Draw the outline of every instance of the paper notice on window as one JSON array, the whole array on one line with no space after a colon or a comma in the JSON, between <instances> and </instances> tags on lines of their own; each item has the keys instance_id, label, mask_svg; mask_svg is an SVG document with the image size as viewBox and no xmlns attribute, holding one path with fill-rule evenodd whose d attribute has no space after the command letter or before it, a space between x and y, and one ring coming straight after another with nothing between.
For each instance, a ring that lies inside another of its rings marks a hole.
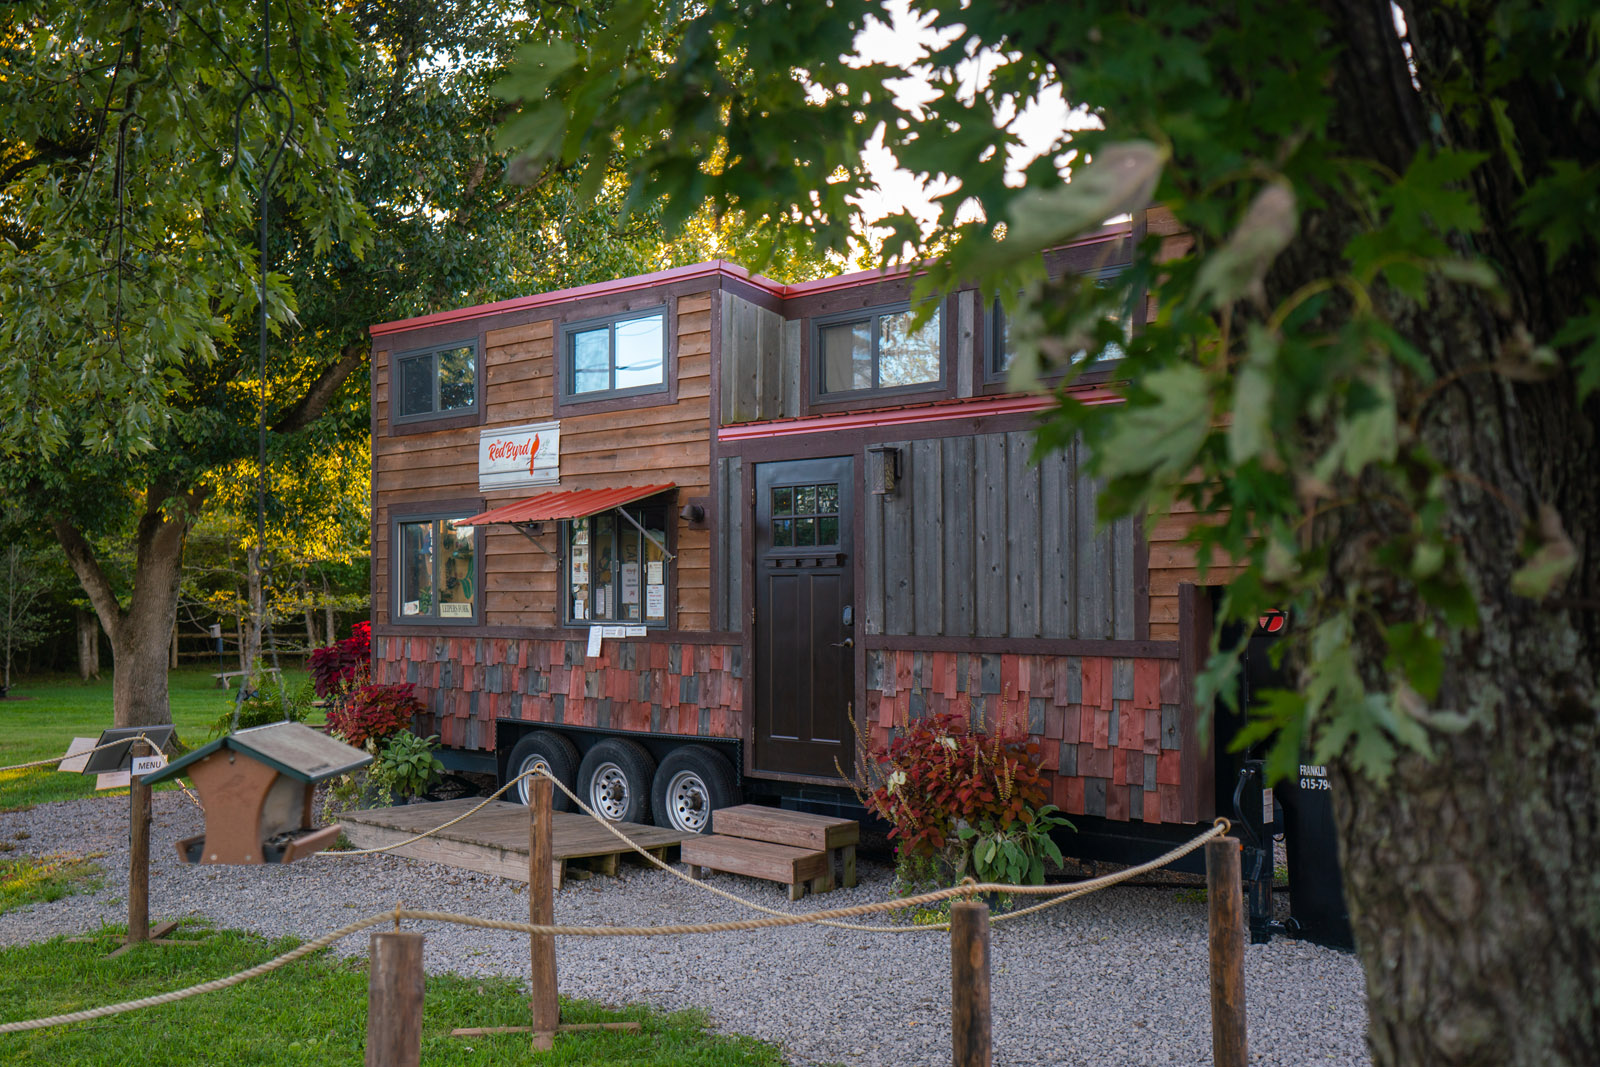
<instances>
[{"instance_id":1,"label":"paper notice on window","mask_svg":"<svg viewBox=\"0 0 1600 1067\"><path fill-rule=\"evenodd\" d=\"M647 565L647 573L646 580L648 585L664 585L664 563L661 561L650 561Z\"/></svg>"},{"instance_id":2,"label":"paper notice on window","mask_svg":"<svg viewBox=\"0 0 1600 1067\"><path fill-rule=\"evenodd\" d=\"M472 605L468 603L446 603L439 604L439 610L441 618L470 618L472 614Z\"/></svg>"},{"instance_id":3,"label":"paper notice on window","mask_svg":"<svg viewBox=\"0 0 1600 1067\"><path fill-rule=\"evenodd\" d=\"M573 620L582 620L586 618L586 605L584 599L580 598L574 598L573 605Z\"/></svg>"},{"instance_id":4,"label":"paper notice on window","mask_svg":"<svg viewBox=\"0 0 1600 1067\"><path fill-rule=\"evenodd\" d=\"M603 626L603 635L605 638L618 639L626 636L626 626Z\"/></svg>"},{"instance_id":5,"label":"paper notice on window","mask_svg":"<svg viewBox=\"0 0 1600 1067\"><path fill-rule=\"evenodd\" d=\"M603 627L599 626L590 626L586 654L587 658L595 658L600 656L602 647Z\"/></svg>"},{"instance_id":6,"label":"paper notice on window","mask_svg":"<svg viewBox=\"0 0 1600 1067\"><path fill-rule=\"evenodd\" d=\"M646 586L646 615L650 618L665 618L665 589L664 585L655 584Z\"/></svg>"},{"instance_id":7,"label":"paper notice on window","mask_svg":"<svg viewBox=\"0 0 1600 1067\"><path fill-rule=\"evenodd\" d=\"M621 600L623 604L635 604L639 603L640 571L639 563L634 562L623 563L621 570L621 577L622 585Z\"/></svg>"},{"instance_id":8,"label":"paper notice on window","mask_svg":"<svg viewBox=\"0 0 1600 1067\"><path fill-rule=\"evenodd\" d=\"M420 613L420 601L405 601L402 606L402 615L415 615Z\"/></svg>"},{"instance_id":9,"label":"paper notice on window","mask_svg":"<svg viewBox=\"0 0 1600 1067\"><path fill-rule=\"evenodd\" d=\"M630 637L645 637L648 633L647 628L643 626L627 626L625 636Z\"/></svg>"}]
</instances>

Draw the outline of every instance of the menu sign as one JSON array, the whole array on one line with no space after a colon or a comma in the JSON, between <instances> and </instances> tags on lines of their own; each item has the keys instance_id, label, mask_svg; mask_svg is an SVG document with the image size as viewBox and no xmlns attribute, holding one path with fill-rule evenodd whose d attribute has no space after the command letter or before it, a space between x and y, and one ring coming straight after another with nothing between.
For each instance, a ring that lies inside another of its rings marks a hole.
<instances>
[{"instance_id":1,"label":"menu sign","mask_svg":"<svg viewBox=\"0 0 1600 1067\"><path fill-rule=\"evenodd\" d=\"M551 421L506 428L484 429L480 431L479 464L479 490L484 491L552 484L559 481L559 421Z\"/></svg>"}]
</instances>

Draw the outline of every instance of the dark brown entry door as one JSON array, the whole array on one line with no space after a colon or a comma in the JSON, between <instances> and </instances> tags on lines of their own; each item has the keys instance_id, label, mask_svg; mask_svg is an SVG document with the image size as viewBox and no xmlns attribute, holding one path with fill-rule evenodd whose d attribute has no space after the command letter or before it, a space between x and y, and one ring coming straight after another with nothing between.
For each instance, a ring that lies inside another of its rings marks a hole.
<instances>
[{"instance_id":1,"label":"dark brown entry door","mask_svg":"<svg viewBox=\"0 0 1600 1067\"><path fill-rule=\"evenodd\" d=\"M854 683L852 572L851 565L854 465L852 456L760 464L756 474L755 769L764 771L834 777L853 772L854 737L850 722Z\"/></svg>"}]
</instances>

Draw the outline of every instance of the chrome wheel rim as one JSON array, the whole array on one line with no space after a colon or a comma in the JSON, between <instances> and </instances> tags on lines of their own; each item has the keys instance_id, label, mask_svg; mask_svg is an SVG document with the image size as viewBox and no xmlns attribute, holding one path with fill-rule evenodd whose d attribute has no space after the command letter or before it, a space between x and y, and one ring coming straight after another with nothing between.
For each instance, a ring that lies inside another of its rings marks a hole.
<instances>
[{"instance_id":1,"label":"chrome wheel rim","mask_svg":"<svg viewBox=\"0 0 1600 1067\"><path fill-rule=\"evenodd\" d=\"M666 796L669 820L675 829L683 832L702 833L709 825L711 814L709 791L705 782L696 772L686 770L676 774L669 780Z\"/></svg>"},{"instance_id":2,"label":"chrome wheel rim","mask_svg":"<svg viewBox=\"0 0 1600 1067\"><path fill-rule=\"evenodd\" d=\"M630 784L627 776L620 766L612 762L606 762L595 769L590 782L590 806L610 822L621 822L629 807L630 793Z\"/></svg>"},{"instance_id":3,"label":"chrome wheel rim","mask_svg":"<svg viewBox=\"0 0 1600 1067\"><path fill-rule=\"evenodd\" d=\"M537 753L525 759L517 771L518 776L536 770L541 770L552 774L550 766L546 757ZM525 805L530 803L529 790L530 784L534 779L524 777L519 780L516 788L520 801Z\"/></svg>"}]
</instances>

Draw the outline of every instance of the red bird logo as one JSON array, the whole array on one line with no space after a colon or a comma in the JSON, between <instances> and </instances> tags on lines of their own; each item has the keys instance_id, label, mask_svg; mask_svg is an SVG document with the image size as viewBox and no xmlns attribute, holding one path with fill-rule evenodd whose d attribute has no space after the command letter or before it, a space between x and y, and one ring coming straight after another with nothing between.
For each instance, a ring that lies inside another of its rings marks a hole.
<instances>
[{"instance_id":1,"label":"red bird logo","mask_svg":"<svg viewBox=\"0 0 1600 1067\"><path fill-rule=\"evenodd\" d=\"M528 471L530 475L535 474L535 466L539 449L540 440L537 434L533 439L529 454L530 456Z\"/></svg>"}]
</instances>

